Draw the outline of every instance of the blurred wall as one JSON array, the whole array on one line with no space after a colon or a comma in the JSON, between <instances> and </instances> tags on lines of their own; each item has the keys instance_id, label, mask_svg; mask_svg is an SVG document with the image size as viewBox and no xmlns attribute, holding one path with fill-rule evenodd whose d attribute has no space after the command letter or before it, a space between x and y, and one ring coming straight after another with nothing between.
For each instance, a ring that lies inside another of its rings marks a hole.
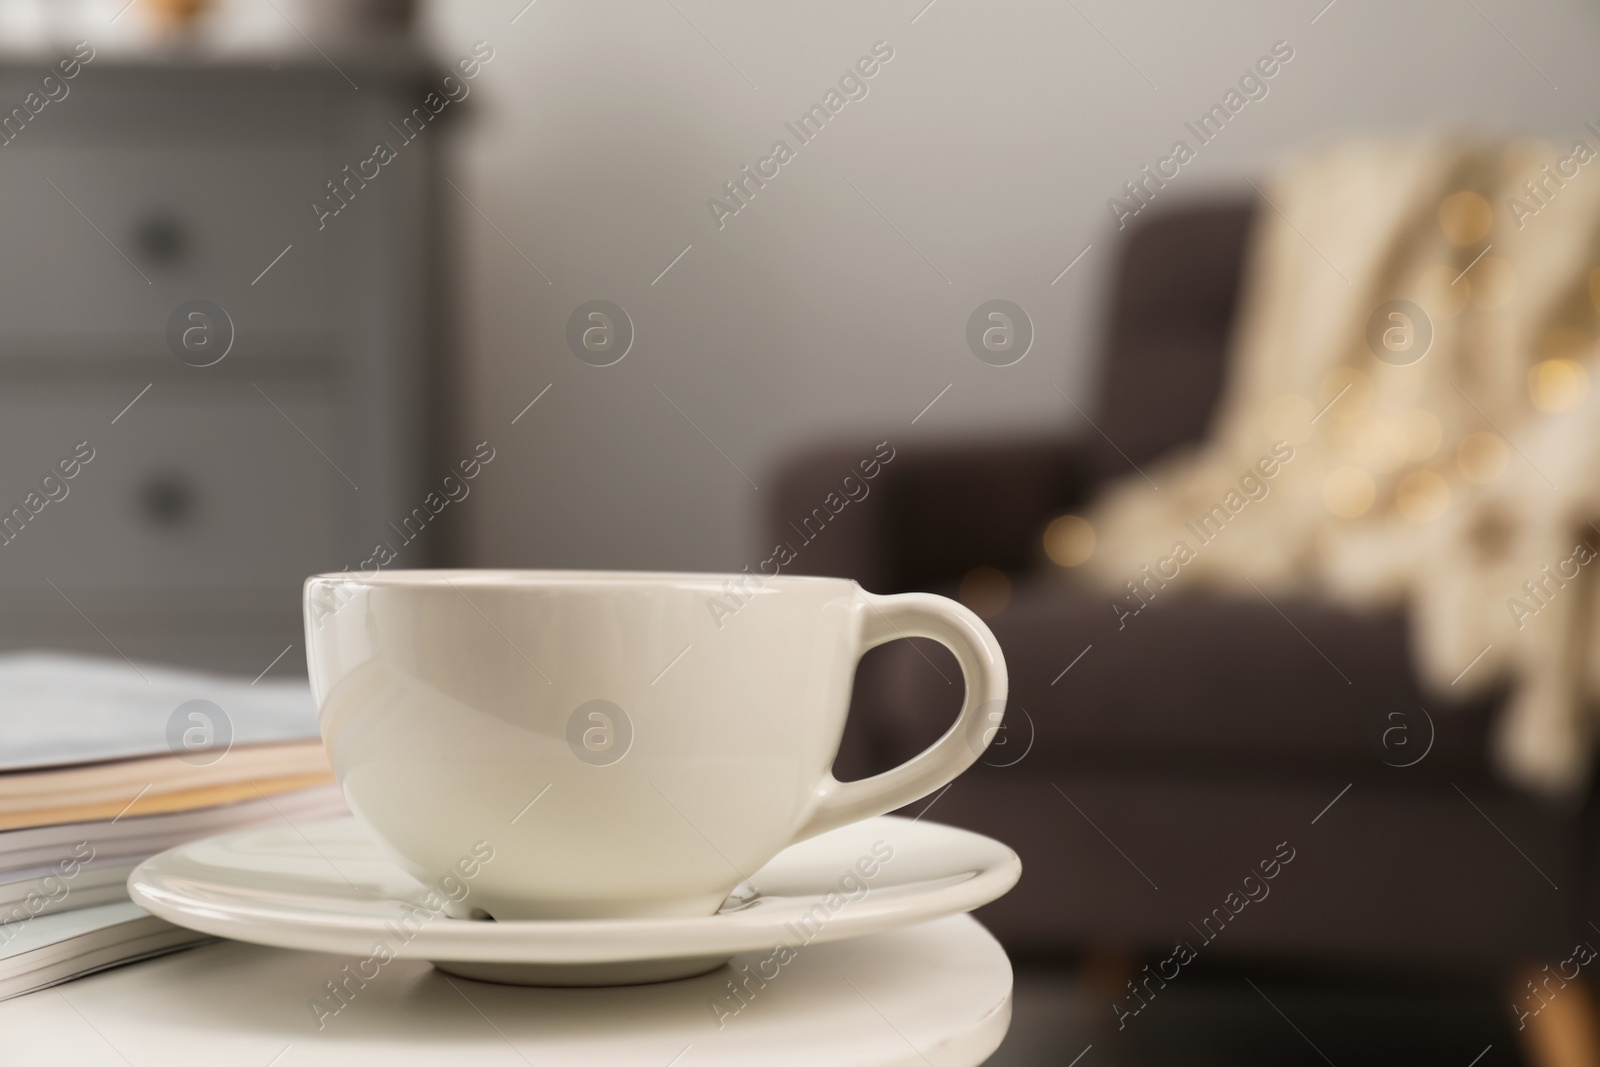
<instances>
[{"instance_id":1,"label":"blurred wall","mask_svg":"<svg viewBox=\"0 0 1600 1067\"><path fill-rule=\"evenodd\" d=\"M457 281L454 448L488 438L499 453L468 510L464 561L476 565L736 569L758 560L757 522L776 462L809 442L839 433L899 445L927 437L1066 430L1079 421L1062 392L1089 408L1098 311L1120 236L1106 202L1187 132L1279 40L1294 53L1156 198L1250 193L1243 181L1287 148L1336 134L1466 123L1570 138L1600 114L1600 10L1572 0L1525 6L1506 0L1185 3L1087 0L724 3L707 0L435 0L424 18L434 50L454 59L483 38L496 54L473 84L478 108L452 176L462 192L445 224ZM567 319L580 304L600 297L625 308L637 336L623 361L603 369L579 361L566 344ZM1008 368L980 363L965 342L968 315L994 297L1022 306L1037 334L1027 358ZM786 130L881 40L894 54L809 144ZM781 139L796 155L721 228L706 202Z\"/></svg>"}]
</instances>

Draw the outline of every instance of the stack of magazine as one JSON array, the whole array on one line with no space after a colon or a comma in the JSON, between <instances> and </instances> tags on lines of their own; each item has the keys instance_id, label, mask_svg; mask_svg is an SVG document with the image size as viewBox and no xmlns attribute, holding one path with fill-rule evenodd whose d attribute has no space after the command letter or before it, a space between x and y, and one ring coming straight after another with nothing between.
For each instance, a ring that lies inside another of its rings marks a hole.
<instances>
[{"instance_id":1,"label":"stack of magazine","mask_svg":"<svg viewBox=\"0 0 1600 1067\"><path fill-rule=\"evenodd\" d=\"M186 841L253 825L309 822L347 812L318 737L314 704L306 682L234 679L150 665L48 653L0 655L0 1000L114 965L167 952L208 939L150 916L128 900L127 876L141 860Z\"/></svg>"}]
</instances>

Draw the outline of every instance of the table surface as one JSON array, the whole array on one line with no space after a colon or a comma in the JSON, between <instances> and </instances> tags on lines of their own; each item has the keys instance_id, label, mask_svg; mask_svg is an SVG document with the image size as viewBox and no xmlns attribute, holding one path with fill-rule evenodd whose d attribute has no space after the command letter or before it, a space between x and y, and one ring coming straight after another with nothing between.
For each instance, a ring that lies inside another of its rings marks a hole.
<instances>
[{"instance_id":1,"label":"table surface","mask_svg":"<svg viewBox=\"0 0 1600 1067\"><path fill-rule=\"evenodd\" d=\"M801 947L781 966L768 952L741 955L730 966L751 966L745 1003L730 998L730 971L659 985L596 989L506 987L446 976L425 962L393 959L362 985L353 978L338 1014L312 1010L313 997L337 1006L325 987L359 962L346 957L224 941L116 969L0 1003L1 1061L10 1064L73 1064L82 1067L257 1065L268 1067L361 1064L592 1064L601 1067L708 1067L725 1064L809 1067L973 1067L997 1049L1010 1022L1012 977L1009 961L997 942L973 918L963 915L851 941Z\"/></svg>"}]
</instances>

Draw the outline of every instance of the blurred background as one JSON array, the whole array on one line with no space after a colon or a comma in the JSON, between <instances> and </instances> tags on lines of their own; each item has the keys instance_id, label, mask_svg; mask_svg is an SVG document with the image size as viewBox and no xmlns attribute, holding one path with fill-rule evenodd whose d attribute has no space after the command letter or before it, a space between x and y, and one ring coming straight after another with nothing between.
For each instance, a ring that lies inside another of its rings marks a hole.
<instances>
[{"instance_id":1,"label":"blurred background","mask_svg":"<svg viewBox=\"0 0 1600 1067\"><path fill-rule=\"evenodd\" d=\"M1506 781L1490 757L1494 694L1442 722L1437 753L1402 781L1371 738L1374 708L1422 705L1400 620L1348 622L1327 606L1185 604L1136 644L1067 675L1116 619L1100 598L1064 620L1050 569L1093 550L1055 518L1083 513L1087 490L1201 436L1220 384L1253 221L1276 210L1259 192L1282 159L1348 135L1406 137L1447 130L1594 143L1600 11L1589 3L1486 0L973 4L964 0L738 5L689 0L591 3L551 0L0 0L0 511L11 515L0 560L0 641L254 675L303 673L298 584L307 573L377 565L756 571L791 528L806 546L794 569L958 595L994 624L1013 664L1012 752L957 784L934 816L984 829L1017 846L1029 871L1017 893L983 915L1019 961L1018 1023L995 1063L1065 1063L1592 1062L1580 979L1547 999L1560 1032L1531 1043L1516 1006L1592 929L1594 844L1586 787L1555 802ZM861 774L927 743L956 706L933 648L869 655L845 761ZM1283 839L1302 847L1301 888L1283 887L1131 1028L1115 1007L1180 935ZM859 462L889 449L884 477L822 534L797 528ZM1268 56L1275 69L1209 139L1190 130ZM1249 685L1199 676L1229 656L1275 668ZM1181 138L1198 150L1162 183L1144 178ZM1174 661L1165 651L1220 632L1234 643ZM61 497L40 481L72 455L82 463ZM1339 797L1348 821L1308 822ZM1020 339L982 343L991 322Z\"/></svg>"}]
</instances>

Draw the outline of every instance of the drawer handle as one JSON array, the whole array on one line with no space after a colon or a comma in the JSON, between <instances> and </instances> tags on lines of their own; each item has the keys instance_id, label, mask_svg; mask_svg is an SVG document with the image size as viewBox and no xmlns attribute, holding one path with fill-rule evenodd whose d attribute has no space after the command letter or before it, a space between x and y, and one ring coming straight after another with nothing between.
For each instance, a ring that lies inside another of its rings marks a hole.
<instances>
[{"instance_id":1,"label":"drawer handle","mask_svg":"<svg viewBox=\"0 0 1600 1067\"><path fill-rule=\"evenodd\" d=\"M193 517L197 509L197 495L189 479L179 474L161 473L149 476L143 481L138 490L138 506L144 518L157 527L172 529L186 525Z\"/></svg>"},{"instance_id":2,"label":"drawer handle","mask_svg":"<svg viewBox=\"0 0 1600 1067\"><path fill-rule=\"evenodd\" d=\"M147 264L155 267L170 268L178 266L188 258L191 245L188 231L182 220L172 214L164 212L152 212L139 220L134 227L134 244Z\"/></svg>"}]
</instances>

